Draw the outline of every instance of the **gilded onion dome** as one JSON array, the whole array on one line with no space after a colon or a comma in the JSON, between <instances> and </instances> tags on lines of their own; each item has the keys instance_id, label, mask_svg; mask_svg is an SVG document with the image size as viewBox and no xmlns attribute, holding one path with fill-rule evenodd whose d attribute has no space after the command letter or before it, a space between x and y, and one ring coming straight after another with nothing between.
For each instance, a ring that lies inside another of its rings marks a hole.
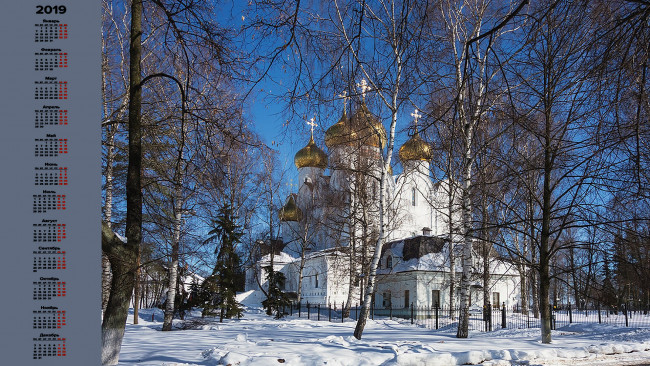
<instances>
[{"instance_id":1,"label":"gilded onion dome","mask_svg":"<svg viewBox=\"0 0 650 366\"><path fill-rule=\"evenodd\" d=\"M344 111L341 117L337 123L328 128L325 134L325 145L329 148L340 145L347 145L356 140L357 138L356 134L350 129L348 120L347 115Z\"/></svg>"},{"instance_id":2,"label":"gilded onion dome","mask_svg":"<svg viewBox=\"0 0 650 366\"><path fill-rule=\"evenodd\" d=\"M362 145L377 147L382 149L385 147L387 140L386 130L378 117L372 114L364 101L361 104L357 110L350 119L350 127L358 136Z\"/></svg>"},{"instance_id":3,"label":"gilded onion dome","mask_svg":"<svg viewBox=\"0 0 650 366\"><path fill-rule=\"evenodd\" d=\"M279 213L279 217L281 221L300 221L302 218L302 211L298 207L295 202L294 198L294 194L290 194L288 199L285 205L280 209Z\"/></svg>"},{"instance_id":4,"label":"gilded onion dome","mask_svg":"<svg viewBox=\"0 0 650 366\"><path fill-rule=\"evenodd\" d=\"M430 161L433 157L433 152L430 144L424 141L419 135L419 133L416 126L414 135L400 147L399 152L399 157L402 162L407 161L417 160L426 161Z\"/></svg>"},{"instance_id":5,"label":"gilded onion dome","mask_svg":"<svg viewBox=\"0 0 650 366\"><path fill-rule=\"evenodd\" d=\"M294 158L294 162L297 168L309 167L326 168L328 163L328 159L326 153L316 145L312 136L308 144L303 148L297 152Z\"/></svg>"}]
</instances>

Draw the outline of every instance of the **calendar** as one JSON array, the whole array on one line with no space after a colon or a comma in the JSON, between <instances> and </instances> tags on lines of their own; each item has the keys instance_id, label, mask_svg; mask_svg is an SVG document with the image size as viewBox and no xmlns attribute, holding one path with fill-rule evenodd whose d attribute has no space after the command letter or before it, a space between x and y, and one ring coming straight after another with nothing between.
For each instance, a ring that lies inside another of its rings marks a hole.
<instances>
[{"instance_id":1,"label":"calendar","mask_svg":"<svg viewBox=\"0 0 650 366\"><path fill-rule=\"evenodd\" d=\"M47 52L39 52L35 53L35 63L34 67L35 71L52 71L59 68L68 68L68 52L62 52L61 49L41 49L44 51L49 51Z\"/></svg>"},{"instance_id":2,"label":"calendar","mask_svg":"<svg viewBox=\"0 0 650 366\"><path fill-rule=\"evenodd\" d=\"M34 151L36 157L57 157L60 155L68 153L68 140L64 138L65 139L55 138L41 138L39 139L35 139L35 153Z\"/></svg>"},{"instance_id":3,"label":"calendar","mask_svg":"<svg viewBox=\"0 0 650 366\"><path fill-rule=\"evenodd\" d=\"M54 223L58 220L42 220L46 223L33 224L33 242L60 242L66 238L66 224ZM55 221L53 223L48 221Z\"/></svg>"},{"instance_id":4,"label":"calendar","mask_svg":"<svg viewBox=\"0 0 650 366\"><path fill-rule=\"evenodd\" d=\"M34 41L38 43L45 42L51 42L68 39L68 24L62 23L55 20L51 21L45 20L41 23L35 24L35 34Z\"/></svg>"},{"instance_id":5,"label":"calendar","mask_svg":"<svg viewBox=\"0 0 650 366\"><path fill-rule=\"evenodd\" d=\"M66 297L66 282L54 277L50 278L41 277L39 281L33 281L33 300L51 300L57 297Z\"/></svg>"},{"instance_id":6,"label":"calendar","mask_svg":"<svg viewBox=\"0 0 650 366\"><path fill-rule=\"evenodd\" d=\"M41 194L33 195L33 213L43 213L60 210L66 210L66 195L62 194L57 194L53 191L45 191Z\"/></svg>"},{"instance_id":7,"label":"calendar","mask_svg":"<svg viewBox=\"0 0 650 366\"><path fill-rule=\"evenodd\" d=\"M60 357L67 356L66 343L66 338L59 337L59 334L40 334L41 337L33 338L34 347L33 345L33 359L39 359L54 357Z\"/></svg>"},{"instance_id":8,"label":"calendar","mask_svg":"<svg viewBox=\"0 0 650 366\"><path fill-rule=\"evenodd\" d=\"M68 113L67 109L63 109L58 106L45 106L41 109L35 109L35 128L42 128L52 126L68 126Z\"/></svg>"},{"instance_id":9,"label":"calendar","mask_svg":"<svg viewBox=\"0 0 650 366\"><path fill-rule=\"evenodd\" d=\"M56 164L47 164L43 167L35 167L36 172L35 173L34 184L38 186L63 186L68 185L68 171L67 167L60 167Z\"/></svg>"},{"instance_id":10,"label":"calendar","mask_svg":"<svg viewBox=\"0 0 650 366\"><path fill-rule=\"evenodd\" d=\"M41 307L41 309L53 309L51 310L37 310L33 311L33 329L60 329L66 325L66 311L62 310L53 310L59 308L55 307Z\"/></svg>"},{"instance_id":11,"label":"calendar","mask_svg":"<svg viewBox=\"0 0 650 366\"><path fill-rule=\"evenodd\" d=\"M0 89L0 107L3 111L3 131L0 135L0 150L7 178L0 180L0 189L5 195L0 228L5 235L5 257L13 259L0 266L2 278L11 278L5 290L12 301L0 301L0 312L8 315L5 327L19 336L3 339L2 364L28 366L99 365L101 350L101 323L96 310L101 307L101 299L92 293L98 293L101 285L101 178L101 79L102 73L101 44L101 2L84 0L43 1L4 1L0 17L6 57L0 58L0 79L9 87Z\"/></svg>"},{"instance_id":12,"label":"calendar","mask_svg":"<svg viewBox=\"0 0 650 366\"><path fill-rule=\"evenodd\" d=\"M38 250L33 251L33 272L37 272L40 270L62 270L66 269L66 252L58 247L39 247Z\"/></svg>"},{"instance_id":13,"label":"calendar","mask_svg":"<svg viewBox=\"0 0 650 366\"><path fill-rule=\"evenodd\" d=\"M60 81L53 77L49 77L42 81L35 81L34 98L37 100L63 100L68 99L68 81Z\"/></svg>"}]
</instances>

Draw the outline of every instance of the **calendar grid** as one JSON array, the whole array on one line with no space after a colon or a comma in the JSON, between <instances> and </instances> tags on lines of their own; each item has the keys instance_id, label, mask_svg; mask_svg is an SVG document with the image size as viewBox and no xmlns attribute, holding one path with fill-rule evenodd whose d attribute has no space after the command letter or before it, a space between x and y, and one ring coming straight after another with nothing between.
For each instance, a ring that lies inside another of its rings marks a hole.
<instances>
[{"instance_id":1,"label":"calendar grid","mask_svg":"<svg viewBox=\"0 0 650 366\"><path fill-rule=\"evenodd\" d=\"M66 224L50 223L43 223L39 224L33 224L33 242L60 242L66 238Z\"/></svg>"},{"instance_id":2,"label":"calendar grid","mask_svg":"<svg viewBox=\"0 0 650 366\"><path fill-rule=\"evenodd\" d=\"M64 186L68 185L67 167L51 167L47 166L45 167L36 167L35 179L34 183L38 186Z\"/></svg>"},{"instance_id":3,"label":"calendar grid","mask_svg":"<svg viewBox=\"0 0 650 366\"><path fill-rule=\"evenodd\" d=\"M56 336L52 337L44 336L40 336L42 337L33 338L34 345L33 348L33 359L41 359L44 357L62 357L67 355L66 342L65 344L66 338Z\"/></svg>"},{"instance_id":4,"label":"calendar grid","mask_svg":"<svg viewBox=\"0 0 650 366\"><path fill-rule=\"evenodd\" d=\"M33 313L33 329L60 329L66 325L66 311L62 310L34 310Z\"/></svg>"},{"instance_id":5,"label":"calendar grid","mask_svg":"<svg viewBox=\"0 0 650 366\"><path fill-rule=\"evenodd\" d=\"M68 68L68 56L67 52L39 52L35 54L35 71L53 71L59 68Z\"/></svg>"},{"instance_id":6,"label":"calendar grid","mask_svg":"<svg viewBox=\"0 0 650 366\"><path fill-rule=\"evenodd\" d=\"M35 128L43 128L46 126L59 126L68 125L68 109L39 109L35 110Z\"/></svg>"},{"instance_id":7,"label":"calendar grid","mask_svg":"<svg viewBox=\"0 0 650 366\"><path fill-rule=\"evenodd\" d=\"M62 139L52 138L42 138L38 139L35 139L35 157L57 157L61 154L68 154L68 141L66 138Z\"/></svg>"},{"instance_id":8,"label":"calendar grid","mask_svg":"<svg viewBox=\"0 0 650 366\"><path fill-rule=\"evenodd\" d=\"M62 40L68 38L68 24L60 24L44 23L42 24L35 24L35 42L53 42L57 40Z\"/></svg>"},{"instance_id":9,"label":"calendar grid","mask_svg":"<svg viewBox=\"0 0 650 366\"><path fill-rule=\"evenodd\" d=\"M66 297L66 281L53 281L43 280L41 281L33 281L33 300L51 300L57 297Z\"/></svg>"},{"instance_id":10,"label":"calendar grid","mask_svg":"<svg viewBox=\"0 0 650 366\"><path fill-rule=\"evenodd\" d=\"M63 100L68 99L68 85L67 81L57 81L48 80L44 81L36 81L35 84L34 98L37 100Z\"/></svg>"}]
</instances>

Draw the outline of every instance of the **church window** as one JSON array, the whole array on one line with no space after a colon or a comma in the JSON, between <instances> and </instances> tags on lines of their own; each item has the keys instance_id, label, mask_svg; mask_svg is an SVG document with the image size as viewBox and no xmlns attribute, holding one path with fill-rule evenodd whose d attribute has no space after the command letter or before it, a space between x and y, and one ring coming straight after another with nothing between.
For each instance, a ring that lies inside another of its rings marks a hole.
<instances>
[{"instance_id":1,"label":"church window","mask_svg":"<svg viewBox=\"0 0 650 366\"><path fill-rule=\"evenodd\" d=\"M388 269L392 269L392 256L389 255L386 259L386 268Z\"/></svg>"},{"instance_id":2,"label":"church window","mask_svg":"<svg viewBox=\"0 0 650 366\"><path fill-rule=\"evenodd\" d=\"M500 293L498 292L494 292L492 293L493 307L494 307L498 309L499 308L501 303L500 302Z\"/></svg>"},{"instance_id":3,"label":"church window","mask_svg":"<svg viewBox=\"0 0 650 366\"><path fill-rule=\"evenodd\" d=\"M417 202L416 201L417 194L416 196L416 189L414 188L412 188L412 206L416 206Z\"/></svg>"},{"instance_id":4,"label":"church window","mask_svg":"<svg viewBox=\"0 0 650 366\"><path fill-rule=\"evenodd\" d=\"M407 308L409 307L410 303L410 294L409 290L405 290L404 295L404 307Z\"/></svg>"},{"instance_id":5,"label":"church window","mask_svg":"<svg viewBox=\"0 0 650 366\"><path fill-rule=\"evenodd\" d=\"M318 274L317 272L314 276L314 287L317 288L319 287L319 283Z\"/></svg>"},{"instance_id":6,"label":"church window","mask_svg":"<svg viewBox=\"0 0 650 366\"><path fill-rule=\"evenodd\" d=\"M391 306L391 293L389 292L384 292L382 298L383 298L383 302L382 304L384 308L390 308Z\"/></svg>"},{"instance_id":7,"label":"church window","mask_svg":"<svg viewBox=\"0 0 650 366\"><path fill-rule=\"evenodd\" d=\"M432 299L431 303L432 307L440 307L440 290L432 290Z\"/></svg>"}]
</instances>

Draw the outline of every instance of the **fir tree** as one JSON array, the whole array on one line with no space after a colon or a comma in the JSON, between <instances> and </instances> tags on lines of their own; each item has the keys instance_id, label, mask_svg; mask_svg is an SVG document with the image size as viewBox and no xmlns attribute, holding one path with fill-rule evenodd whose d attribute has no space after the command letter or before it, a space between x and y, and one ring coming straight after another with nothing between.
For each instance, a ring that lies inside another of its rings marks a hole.
<instances>
[{"instance_id":1,"label":"fir tree","mask_svg":"<svg viewBox=\"0 0 650 366\"><path fill-rule=\"evenodd\" d=\"M227 204L220 208L218 216L213 222L213 230L209 231L210 236L205 242L217 241L220 245L215 250L217 261L211 276L205 279L201 289L204 306L203 315L215 315L215 311L219 309L220 323L225 318L239 317L242 313L242 308L235 298L236 292L238 269L240 265L240 259L235 249L236 244L240 242L242 234L239 227L236 223L236 218L230 205Z\"/></svg>"},{"instance_id":2,"label":"fir tree","mask_svg":"<svg viewBox=\"0 0 650 366\"><path fill-rule=\"evenodd\" d=\"M267 298L262 303L263 307L266 309L267 315L271 315L275 313L275 318L278 319L284 316L282 309L286 306L291 305L287 295L282 290L284 287L286 279L284 273L274 270L272 260L270 265L263 267L268 279L268 286Z\"/></svg>"}]
</instances>

